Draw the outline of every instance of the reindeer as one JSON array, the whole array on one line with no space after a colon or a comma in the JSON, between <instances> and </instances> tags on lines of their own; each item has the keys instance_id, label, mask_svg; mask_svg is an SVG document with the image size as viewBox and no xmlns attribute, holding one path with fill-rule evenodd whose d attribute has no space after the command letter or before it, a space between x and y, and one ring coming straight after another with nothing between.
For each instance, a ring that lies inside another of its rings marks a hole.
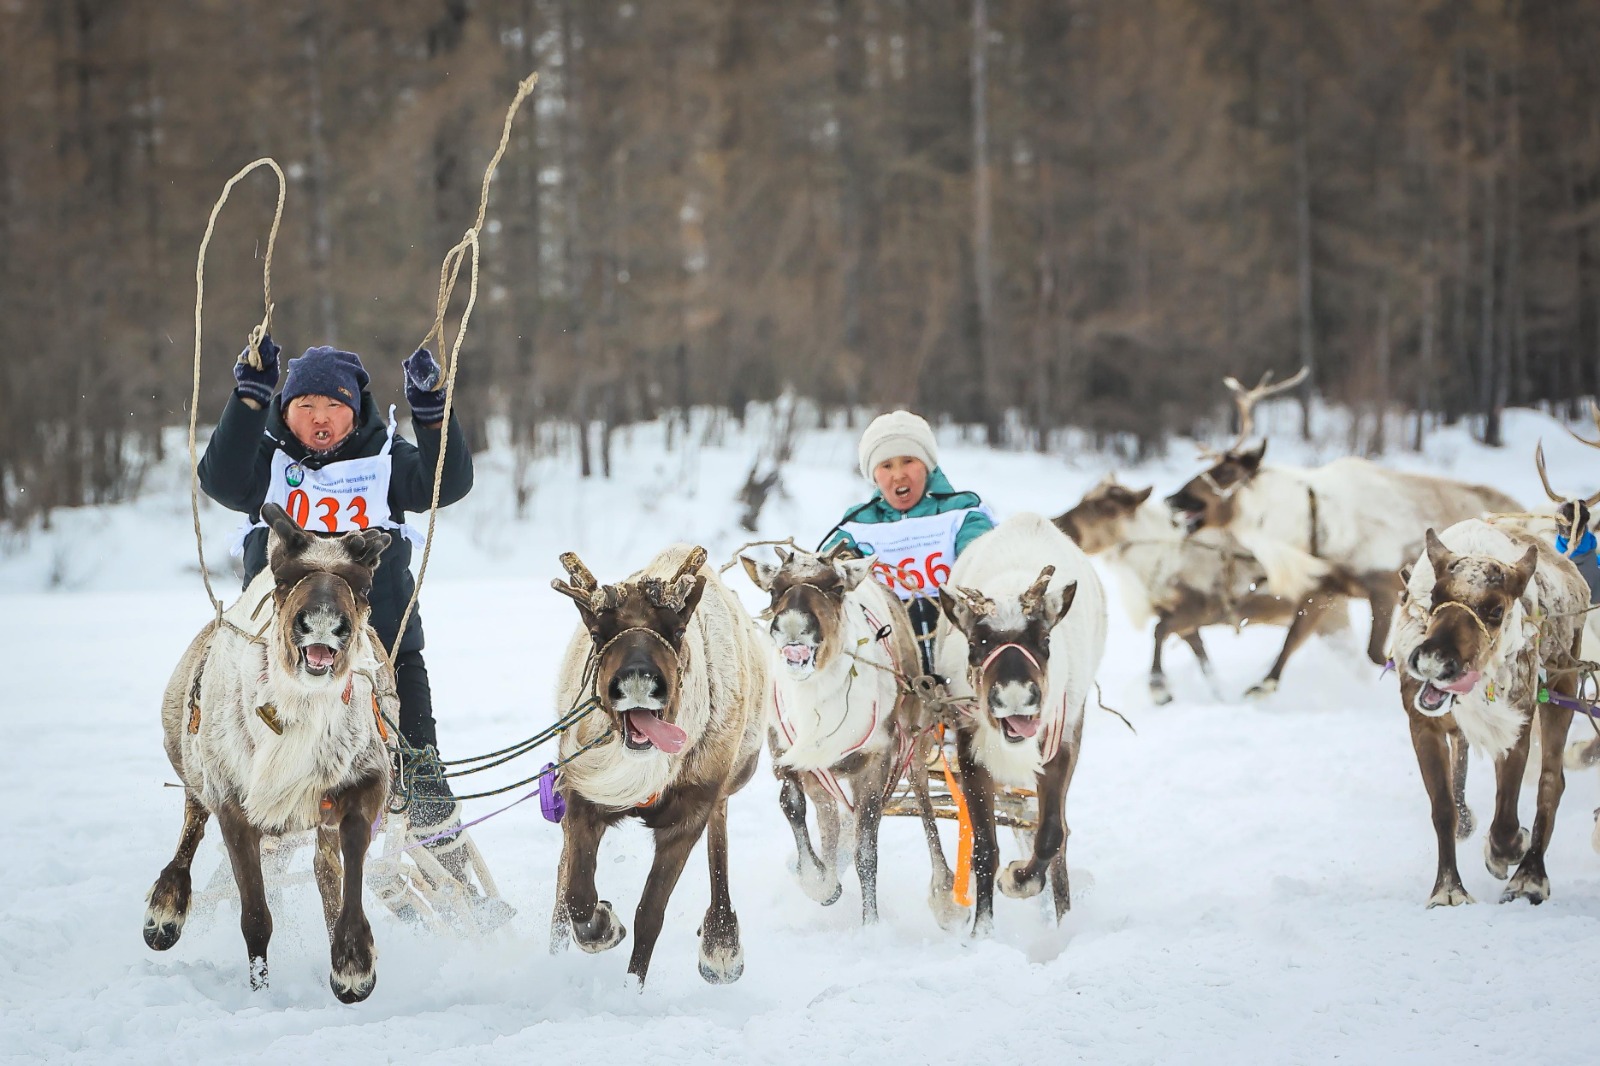
<instances>
[{"instance_id":1,"label":"reindeer","mask_svg":"<svg viewBox=\"0 0 1600 1066\"><path fill-rule=\"evenodd\" d=\"M993 888L1018 899L1038 895L1050 881L1057 920L1070 908L1065 801L1081 747L1085 703L1104 650L1107 621L1103 591L1086 554L1046 519L1027 513L1015 515L973 543L955 564L939 598L945 620L938 653L939 671L950 679L951 695L969 697L975 708L958 729L957 752L961 782L974 826L973 870L976 881L975 937L993 931ZM1030 858L1011 862L999 875L993 792L996 784L1035 789L1040 813Z\"/></svg>"},{"instance_id":2,"label":"reindeer","mask_svg":"<svg viewBox=\"0 0 1600 1066\"><path fill-rule=\"evenodd\" d=\"M185 789L184 822L177 851L150 891L144 924L144 939L153 950L169 950L181 937L191 899L191 863L210 815L217 816L237 884L252 989L268 986L267 950L273 927L261 874L261 838L317 828L314 868L331 942L331 988L340 1002L352 1003L367 999L376 984L374 941L362 904L362 872L367 846L390 789L390 761L378 695L392 700L394 681L367 618L370 583L390 535L375 530L329 538L314 537L299 528L280 506L266 504L261 513L269 528L268 564L221 622L206 626L186 649L164 692L162 718L165 750ZM258 637L256 615L270 599L273 613Z\"/></svg>"},{"instance_id":3,"label":"reindeer","mask_svg":"<svg viewBox=\"0 0 1600 1066\"><path fill-rule=\"evenodd\" d=\"M1246 390L1231 376L1224 381L1235 396L1240 416L1240 435L1224 453L1213 453L1213 464L1165 500L1192 534L1206 527L1227 531L1263 565L1267 591L1297 602L1312 596L1340 594L1367 599L1373 612L1367 652L1374 664L1384 664L1393 613L1401 590L1395 572L1422 549L1418 532L1430 524L1449 524L1485 513L1521 510L1516 501L1494 489L1441 478L1393 471L1358 457L1342 458L1314 469L1262 466L1266 441L1248 449L1243 445L1253 432L1253 407L1262 399L1298 383L1306 371L1273 386L1270 371L1255 388ZM1297 643L1317 618L1309 611L1292 622L1288 640Z\"/></svg>"},{"instance_id":4,"label":"reindeer","mask_svg":"<svg viewBox=\"0 0 1600 1066\"><path fill-rule=\"evenodd\" d=\"M591 954L615 947L627 934L609 902L597 898L594 873L604 831L625 817L637 817L654 832L655 857L635 917L635 941L627 972L642 988L668 900L692 848L709 826L711 902L700 927L699 973L711 984L731 983L743 974L743 956L728 887L726 801L753 776L767 722L768 692L767 659L757 629L737 599L705 565L705 549L680 544L657 555L645 568L618 585L600 585L573 552L560 556L570 580L551 584L577 604L582 623L567 649L558 684L559 706L575 706L592 690L604 713L584 718L562 737L563 793L567 803L550 950L563 950L570 937Z\"/></svg>"},{"instance_id":5,"label":"reindeer","mask_svg":"<svg viewBox=\"0 0 1600 1066\"><path fill-rule=\"evenodd\" d=\"M1178 635L1191 649L1209 680L1212 667L1199 631L1209 625L1273 624L1290 627L1291 634L1265 678L1246 690L1251 697L1275 692L1287 661L1310 631L1329 633L1345 630L1349 621L1342 596L1315 592L1300 604L1265 591L1266 575L1259 563L1226 532L1203 528L1187 538L1167 506L1149 499L1153 489L1128 489L1109 475L1089 491L1078 504L1052 521L1089 555L1103 555L1119 575L1123 601L1133 625L1142 628L1152 615L1156 618L1149 688L1154 703L1167 704L1173 699L1162 668L1163 647L1168 637ZM1315 615L1311 624L1294 631L1292 624L1302 611Z\"/></svg>"},{"instance_id":6,"label":"reindeer","mask_svg":"<svg viewBox=\"0 0 1600 1066\"><path fill-rule=\"evenodd\" d=\"M1522 531L1467 519L1437 535L1431 527L1425 531L1425 552L1408 572L1405 597L1392 649L1401 673L1400 693L1431 808L1438 846L1438 867L1428 907L1472 902L1456 865L1456 841L1470 835L1473 821L1463 799L1467 747L1476 747L1496 761L1496 807L1485 845L1485 861L1492 876L1505 880L1511 863L1519 863L1500 898L1543 903L1551 891L1543 860L1564 786L1562 749L1573 711L1540 700L1542 688L1571 698L1579 681L1569 666L1580 649L1583 610L1588 602L1588 588L1576 568L1549 545ZM1536 711L1541 754L1533 833L1519 825L1517 804Z\"/></svg>"},{"instance_id":7,"label":"reindeer","mask_svg":"<svg viewBox=\"0 0 1600 1066\"><path fill-rule=\"evenodd\" d=\"M918 799L933 867L929 901L942 925L957 918L951 895L953 877L942 850L929 796L925 760L915 757L931 726L905 679L920 670L915 641L904 603L871 577L872 560L776 549L778 565L739 557L750 579L768 594L775 715L768 737L775 774L782 783L780 803L797 841L797 870L803 890L825 907L837 901L842 891L837 872L841 804L854 818L856 871L862 887L862 924L877 922L877 841L885 797L903 771L909 771ZM806 822L807 796L817 808L821 856L813 848Z\"/></svg>"}]
</instances>

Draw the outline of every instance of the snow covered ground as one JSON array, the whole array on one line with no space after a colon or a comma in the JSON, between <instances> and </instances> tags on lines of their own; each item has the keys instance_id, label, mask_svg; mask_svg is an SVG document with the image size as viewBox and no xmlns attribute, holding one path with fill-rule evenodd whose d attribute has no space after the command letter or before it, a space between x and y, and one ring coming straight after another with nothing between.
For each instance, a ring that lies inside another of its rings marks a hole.
<instances>
[{"instance_id":1,"label":"snow covered ground","mask_svg":"<svg viewBox=\"0 0 1600 1066\"><path fill-rule=\"evenodd\" d=\"M0 867L0 1055L16 1061L155 1062L324 1060L430 1062L962 1061L1003 1059L1124 1063L1484 1062L1531 1055L1546 1063L1594 1062L1600 1053L1591 1011L1600 938L1600 860L1588 843L1600 775L1572 774L1548 857L1554 897L1542 907L1494 904L1499 887L1478 862L1482 834L1462 845L1462 870L1479 906L1426 911L1434 867L1434 837L1393 679L1380 679L1354 645L1313 642L1288 668L1280 694L1253 704L1238 696L1271 662L1281 630L1210 634L1223 693L1211 694L1183 648L1168 655L1176 704L1152 708L1144 689L1149 642L1114 609L1103 687L1139 732L1093 709L1069 806L1075 907L1058 929L1038 901L997 900L993 940L940 931L924 904L927 860L915 820L889 820L884 833L880 926L862 930L853 874L834 908L810 903L788 873L793 845L766 771L731 804L731 875L746 953L746 976L732 987L708 987L697 974L695 928L708 896L702 848L679 883L643 994L624 990L626 947L600 956L545 951L560 833L526 804L474 831L518 917L491 940L471 943L412 934L372 903L380 980L369 1002L344 1008L328 993L326 946L313 888L291 889L275 912L271 990L250 993L235 907L192 922L172 952L151 953L140 938L144 894L176 844L181 804L158 740L157 701L171 665L209 611L194 568L183 464L159 470L139 501L56 516L50 530L11 540L0 559L0 646L5 648L6 773L0 776L10 860ZM509 457L485 456L474 496L442 514L424 600L436 704L448 755L495 748L552 720L553 669L576 614L548 585L559 550L577 549L602 579L616 579L672 539L699 539L720 559L742 542L731 501L759 442L760 430L667 453L658 426L620 438L614 482L579 482L569 455L536 464L527 520L511 516ZM1452 429L1394 463L1491 482L1532 504L1541 499L1530 453L1542 434L1558 486L1593 490L1596 461L1539 414L1512 412L1507 450L1483 450ZM1062 510L1107 469L1102 458L992 453L942 434L945 467L958 487L978 487L1000 512ZM805 433L786 488L763 515L763 533L813 541L861 491L850 432ZM649 861L648 834L632 826L608 836L599 885L629 925ZM1178 449L1168 460L1121 472L1125 481L1171 491L1196 465ZM1467 793L1482 825L1491 809L1491 767L1474 757ZM207 510L208 555L224 566L229 515ZM194 864L199 884L224 860L214 828ZM1274 458L1313 458L1274 441Z\"/></svg>"}]
</instances>

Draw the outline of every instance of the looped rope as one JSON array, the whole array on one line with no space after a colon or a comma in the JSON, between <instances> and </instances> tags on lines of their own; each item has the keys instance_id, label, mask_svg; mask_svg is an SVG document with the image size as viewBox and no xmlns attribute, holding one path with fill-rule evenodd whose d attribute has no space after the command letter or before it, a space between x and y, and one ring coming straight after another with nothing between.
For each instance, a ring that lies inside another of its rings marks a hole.
<instances>
[{"instance_id":1,"label":"looped rope","mask_svg":"<svg viewBox=\"0 0 1600 1066\"><path fill-rule=\"evenodd\" d=\"M247 351L250 364L258 371L262 367L258 347L269 328L273 306L271 296L271 265L286 196L286 177L276 161L267 156L249 163L228 180L212 209L197 256L193 372L188 433L188 442L191 470L191 508L200 570L206 592L214 610L217 624L223 626L223 605L214 592L204 554L199 511L199 498L197 444L197 422L200 391L200 364L203 345L203 308L204 270L208 246L218 217L234 186L258 167L269 166L278 179L278 194L273 222L269 234L263 268L264 311L262 321L251 330Z\"/></svg>"},{"instance_id":2,"label":"looped rope","mask_svg":"<svg viewBox=\"0 0 1600 1066\"><path fill-rule=\"evenodd\" d=\"M391 667L410 619L414 612L430 559L449 440L449 431L460 352L477 297L479 281L480 251L479 235L485 222L490 184L508 144L512 122L521 104L537 84L538 76L535 72L519 83L518 90L506 114L499 143L485 171L476 220L460 241L447 252L442 264L434 324L417 348L424 348L437 336L442 357L445 344L444 320L466 252L471 251L471 271L468 297L445 368L445 402L441 422L439 453L436 462L429 508L429 522L412 594L402 615L393 646L386 651Z\"/></svg>"},{"instance_id":3,"label":"looped rope","mask_svg":"<svg viewBox=\"0 0 1600 1066\"><path fill-rule=\"evenodd\" d=\"M1480 630L1486 642L1485 653L1492 649L1496 641L1496 637L1491 634L1488 627L1476 610L1466 604L1452 600L1442 600L1431 608L1427 616L1430 622L1443 609L1447 607L1454 607L1467 613Z\"/></svg>"}]
</instances>

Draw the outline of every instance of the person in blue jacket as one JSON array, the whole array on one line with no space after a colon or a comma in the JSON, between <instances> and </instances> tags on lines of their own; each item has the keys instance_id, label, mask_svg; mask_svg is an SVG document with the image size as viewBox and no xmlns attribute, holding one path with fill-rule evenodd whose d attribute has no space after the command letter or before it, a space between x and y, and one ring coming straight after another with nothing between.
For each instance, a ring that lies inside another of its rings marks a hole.
<instances>
[{"instance_id":1,"label":"person in blue jacket","mask_svg":"<svg viewBox=\"0 0 1600 1066\"><path fill-rule=\"evenodd\" d=\"M358 355L326 346L313 347L289 362L282 389L278 391L280 347L268 335L258 344L259 370L243 351L234 368L236 384L197 467L201 487L215 502L249 516L241 545L245 586L267 565L267 530L259 515L265 502L276 502L307 530L329 534L384 527L392 536L372 580L369 621L387 650L393 648L401 734L412 748L438 747L420 612L414 609L403 636L398 626L415 587L410 567L415 533L405 522L405 512L428 509L445 426L442 369L428 350L420 349L401 364L416 445L397 435L392 406L385 416L368 390L370 378ZM409 814L412 831L426 837L460 824L458 806L446 781L418 779ZM441 507L463 498L473 486L472 454L458 419L452 413L445 467L439 477ZM463 877L466 858L455 833L428 844L451 875Z\"/></svg>"},{"instance_id":2,"label":"person in blue jacket","mask_svg":"<svg viewBox=\"0 0 1600 1066\"><path fill-rule=\"evenodd\" d=\"M873 573L906 601L926 674L933 674L934 635L939 615L936 596L954 561L976 538L994 527L993 515L976 493L954 490L940 468L936 441L928 421L908 411L898 410L877 417L864 432L857 450L861 474L876 490L871 500L850 509L824 538L820 551L844 544L863 555L879 559Z\"/></svg>"}]
</instances>

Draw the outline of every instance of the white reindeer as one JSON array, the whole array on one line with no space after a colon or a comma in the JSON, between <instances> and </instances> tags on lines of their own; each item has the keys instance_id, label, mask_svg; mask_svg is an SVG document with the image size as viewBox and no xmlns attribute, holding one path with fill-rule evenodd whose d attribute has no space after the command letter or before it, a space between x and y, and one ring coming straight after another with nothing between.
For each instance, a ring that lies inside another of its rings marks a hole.
<instances>
[{"instance_id":1,"label":"white reindeer","mask_svg":"<svg viewBox=\"0 0 1600 1066\"><path fill-rule=\"evenodd\" d=\"M144 925L145 942L156 951L171 948L181 936L191 900L190 865L210 815L218 818L238 886L252 988L265 988L272 923L261 876L261 837L317 828L314 868L331 940L330 986L341 1002L355 1003L369 996L376 982L372 933L362 908L362 869L371 834L389 793L390 759L377 699L395 690L376 636L368 624L367 594L389 535L377 530L318 539L299 528L278 505L267 504L261 514L270 529L268 564L219 625L211 623L189 644L165 691L161 713L166 753L185 787L185 818L177 852L150 891ZM254 619L272 601L266 627Z\"/></svg>"},{"instance_id":2,"label":"white reindeer","mask_svg":"<svg viewBox=\"0 0 1600 1066\"><path fill-rule=\"evenodd\" d=\"M975 541L957 561L940 597L948 627L940 626L939 671L951 680L952 694L971 698L975 710L959 727L957 751L961 777L974 828L973 870L976 878L975 936L992 931L994 885L1010 897L1031 897L1043 890L1048 872L1058 921L1070 906L1066 851L1065 801L1081 748L1084 708L1104 651L1107 623L1104 592L1087 556L1048 520L1035 514L1018 514ZM995 784L1036 789L1040 815L1031 857L1013 862L997 875L998 855L993 803Z\"/></svg>"},{"instance_id":3,"label":"white reindeer","mask_svg":"<svg viewBox=\"0 0 1600 1066\"><path fill-rule=\"evenodd\" d=\"M837 871L842 806L855 825L854 859L861 887L863 924L877 921L878 835L885 798L902 772L909 771L918 796L933 868L929 901L942 925L958 918L951 896L953 877L944 856L927 792L927 764L916 756L929 727L920 703L903 682L919 670L915 640L904 604L871 576L872 559L848 559L777 548L778 565L740 557L751 580L770 595L771 666L775 706L769 741L775 773L782 783L780 803L796 838L798 878L807 894L827 907L838 899L842 890ZM821 855L813 848L806 822L807 796L817 808Z\"/></svg>"}]
</instances>

